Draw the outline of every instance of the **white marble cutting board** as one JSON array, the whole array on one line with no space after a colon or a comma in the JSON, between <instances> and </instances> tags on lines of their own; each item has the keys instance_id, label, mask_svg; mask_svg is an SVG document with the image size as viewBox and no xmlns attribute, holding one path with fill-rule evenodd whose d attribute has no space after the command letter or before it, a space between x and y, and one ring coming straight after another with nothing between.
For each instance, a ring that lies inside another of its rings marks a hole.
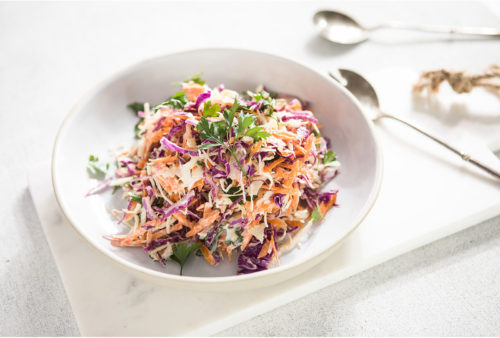
<instances>
[{"instance_id":1,"label":"white marble cutting board","mask_svg":"<svg viewBox=\"0 0 500 338\"><path fill-rule=\"evenodd\" d=\"M47 163L34 168L30 176L30 187L37 210L63 280L79 326L83 335L209 335L298 298L418 247L500 214L500 183L466 163L462 162L458 157L407 128L392 121L381 121L377 127L383 151L385 171L379 198L369 216L337 252L304 274L286 282L264 289L224 295L168 289L134 277L90 247L62 217L51 190L49 168ZM477 135L467 134L463 128L453 128L453 122L437 123L434 115L425 112L422 103L413 101L410 95L411 84L417 74L403 69L385 69L369 76L377 88L383 105L386 110L418 121L445 138L453 139L455 144L464 146L478 157L500 170L500 162L486 145L500 145L500 132ZM480 91L466 97L457 97L445 88L439 98L443 104L439 107L433 102L433 114L453 114L453 108L449 112L449 102L460 102L461 114L485 116L499 124L500 100Z\"/></svg>"}]
</instances>

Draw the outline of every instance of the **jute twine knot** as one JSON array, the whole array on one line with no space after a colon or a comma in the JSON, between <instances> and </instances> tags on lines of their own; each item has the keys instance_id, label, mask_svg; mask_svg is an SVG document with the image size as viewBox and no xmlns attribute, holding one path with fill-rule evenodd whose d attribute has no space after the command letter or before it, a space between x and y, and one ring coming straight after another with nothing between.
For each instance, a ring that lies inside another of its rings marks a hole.
<instances>
[{"instance_id":1,"label":"jute twine knot","mask_svg":"<svg viewBox=\"0 0 500 338\"><path fill-rule=\"evenodd\" d=\"M492 65L480 74L468 74L463 71L452 71L443 69L439 70L425 72L421 74L417 82L414 84L413 91L417 93L423 92L425 90L432 93L438 92L440 85L444 82L448 82L452 89L459 94L471 92L474 87L482 87L491 91L497 95L500 95L500 66L496 65Z\"/></svg>"}]
</instances>

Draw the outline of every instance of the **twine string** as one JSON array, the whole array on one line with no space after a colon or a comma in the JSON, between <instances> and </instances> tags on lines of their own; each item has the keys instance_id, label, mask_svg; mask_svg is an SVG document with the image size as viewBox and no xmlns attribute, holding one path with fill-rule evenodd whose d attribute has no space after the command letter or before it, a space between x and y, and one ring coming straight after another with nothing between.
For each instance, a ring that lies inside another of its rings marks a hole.
<instances>
[{"instance_id":1,"label":"twine string","mask_svg":"<svg viewBox=\"0 0 500 338\"><path fill-rule=\"evenodd\" d=\"M471 92L473 88L482 87L500 96L500 66L496 65L491 65L482 74L468 74L463 71L452 71L443 69L439 70L429 71L422 73L413 87L413 91L416 93L420 93L426 91L430 93L437 93L440 87L443 82L448 82L452 89L459 94Z\"/></svg>"}]
</instances>

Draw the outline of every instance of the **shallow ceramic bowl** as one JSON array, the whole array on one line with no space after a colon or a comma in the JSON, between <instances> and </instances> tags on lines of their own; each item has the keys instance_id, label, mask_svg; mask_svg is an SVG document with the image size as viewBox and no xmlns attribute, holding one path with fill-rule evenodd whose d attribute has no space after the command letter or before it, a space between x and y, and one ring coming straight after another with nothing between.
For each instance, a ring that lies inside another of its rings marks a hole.
<instances>
[{"instance_id":1,"label":"shallow ceramic bowl","mask_svg":"<svg viewBox=\"0 0 500 338\"><path fill-rule=\"evenodd\" d=\"M138 63L115 75L97 86L69 113L58 134L53 151L52 168L53 187L60 207L71 224L88 242L107 257L143 277L178 287L225 291L259 287L279 282L301 273L318 263L334 250L360 223L367 214L375 201L381 181L382 167L380 152L371 124L364 116L355 98L343 88L322 74L296 62L277 56L254 51L231 49L201 49L161 56ZM179 268L173 263L164 267L151 261L141 248L114 248L102 235L125 232L110 215L111 207L123 207L125 202L109 191L85 198L85 193L99 182L88 177L86 167L89 155L94 154L103 159L112 159L110 149L133 143L133 128L138 119L126 107L130 102L137 101L157 104L178 91L180 87L172 85L173 82L185 79L200 71L210 87L220 84L240 92L263 84L272 90L293 95L311 103L311 107L323 127L322 134L330 138L342 165L339 175L324 189L339 189L338 207L331 210L321 223L314 226L309 236L303 239L300 247L280 257L280 266L249 275L236 275L236 258L231 262L224 261L217 267L209 266L201 257L193 257L184 268L184 276L179 276Z\"/></svg>"}]
</instances>

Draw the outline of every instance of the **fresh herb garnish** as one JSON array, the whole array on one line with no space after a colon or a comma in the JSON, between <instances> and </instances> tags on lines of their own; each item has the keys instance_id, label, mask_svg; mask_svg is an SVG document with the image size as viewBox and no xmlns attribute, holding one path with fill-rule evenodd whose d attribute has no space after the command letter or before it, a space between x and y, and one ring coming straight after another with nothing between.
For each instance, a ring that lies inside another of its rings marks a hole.
<instances>
[{"instance_id":1,"label":"fresh herb garnish","mask_svg":"<svg viewBox=\"0 0 500 338\"><path fill-rule=\"evenodd\" d=\"M254 100L258 102L262 100L262 103L259 109L260 111L265 113L268 116L272 116L274 112L274 109L272 104L273 102L273 98L270 93L267 92L263 90L260 91L254 95Z\"/></svg>"},{"instance_id":2,"label":"fresh herb garnish","mask_svg":"<svg viewBox=\"0 0 500 338\"><path fill-rule=\"evenodd\" d=\"M156 207L161 208L164 206L165 201L163 197L157 197L151 205Z\"/></svg>"},{"instance_id":3,"label":"fresh herb garnish","mask_svg":"<svg viewBox=\"0 0 500 338\"><path fill-rule=\"evenodd\" d=\"M129 192L128 195L131 200L135 202L143 204L142 203L142 197L139 196L133 193Z\"/></svg>"},{"instance_id":4,"label":"fresh herb garnish","mask_svg":"<svg viewBox=\"0 0 500 338\"><path fill-rule=\"evenodd\" d=\"M242 192L240 188L234 186L229 189L228 188L227 194L232 196L228 196L229 199L233 202L234 202L239 199L242 195Z\"/></svg>"},{"instance_id":5,"label":"fresh herb garnish","mask_svg":"<svg viewBox=\"0 0 500 338\"><path fill-rule=\"evenodd\" d=\"M196 128L200 135L201 139L213 142L200 145L198 149L208 149L217 146L221 146L230 152L244 175L248 179L247 173L243 168L235 153L235 146L234 142L230 144L226 144L226 139L229 140L233 131L233 123L236 112L240 107L239 101L235 98L233 105L230 110L224 108L223 116L224 120L220 121L208 121L206 116L202 117Z\"/></svg>"},{"instance_id":6,"label":"fresh herb garnish","mask_svg":"<svg viewBox=\"0 0 500 338\"><path fill-rule=\"evenodd\" d=\"M215 117L219 115L220 107L219 105L210 106L210 102L205 103L203 116L198 124L196 128L200 135L201 139L212 142L200 145L199 150L208 149L217 146L222 146L231 153L244 175L248 179L246 172L243 168L235 153L235 140L244 136L252 137L255 141L270 136L269 132L264 131L264 128L255 124L255 115L251 114L247 114L240 112L238 118L238 127L234 125L235 114L242 107L236 97L231 109L224 109L222 115L224 119L220 121L209 121L206 117ZM231 139L235 135L233 143L226 143L226 140Z\"/></svg>"},{"instance_id":7,"label":"fresh herb garnish","mask_svg":"<svg viewBox=\"0 0 500 338\"><path fill-rule=\"evenodd\" d=\"M319 206L312 211L311 218L313 222L315 222L319 221L323 217L319 208Z\"/></svg>"},{"instance_id":8,"label":"fresh herb garnish","mask_svg":"<svg viewBox=\"0 0 500 338\"><path fill-rule=\"evenodd\" d=\"M103 167L106 169L103 169L102 165L97 162L99 162L99 158L97 156L91 155L90 154L88 162L89 160L89 162L87 166L87 171L92 178L101 179L103 179L106 175L107 171L109 168L109 164L107 164Z\"/></svg>"},{"instance_id":9,"label":"fresh herb garnish","mask_svg":"<svg viewBox=\"0 0 500 338\"><path fill-rule=\"evenodd\" d=\"M263 100L268 102L270 103L272 99L269 93L263 90L260 91L254 95L254 100L257 101Z\"/></svg>"},{"instance_id":10,"label":"fresh herb garnish","mask_svg":"<svg viewBox=\"0 0 500 338\"><path fill-rule=\"evenodd\" d=\"M234 186L227 190L227 195L231 195L229 196L227 196L233 203L242 197L242 192L240 188L241 187L234 187ZM247 195L246 196L245 200L247 201L256 200L258 196L259 195L252 195L254 196ZM243 204L243 200L242 199L239 203L239 204Z\"/></svg>"},{"instance_id":11,"label":"fresh herb garnish","mask_svg":"<svg viewBox=\"0 0 500 338\"><path fill-rule=\"evenodd\" d=\"M185 92L181 91L172 96L171 98L160 104L154 107L153 110L155 112L159 109L164 106L170 106L175 109L183 109L188 102L188 100Z\"/></svg>"},{"instance_id":12,"label":"fresh herb garnish","mask_svg":"<svg viewBox=\"0 0 500 338\"><path fill-rule=\"evenodd\" d=\"M323 163L325 164L336 161L336 153L331 150L330 150L326 152L323 159Z\"/></svg>"},{"instance_id":13,"label":"fresh herb garnish","mask_svg":"<svg viewBox=\"0 0 500 338\"><path fill-rule=\"evenodd\" d=\"M205 82L201 77L202 73L200 72L192 76L188 79L183 82L186 82L193 81L193 82L198 84L200 85L204 85L205 83Z\"/></svg>"},{"instance_id":14,"label":"fresh herb garnish","mask_svg":"<svg viewBox=\"0 0 500 338\"><path fill-rule=\"evenodd\" d=\"M136 113L141 112L139 111L144 111L144 103L138 102L133 102L126 106Z\"/></svg>"},{"instance_id":15,"label":"fresh herb garnish","mask_svg":"<svg viewBox=\"0 0 500 338\"><path fill-rule=\"evenodd\" d=\"M203 116L206 117L216 117L219 113L221 109L220 105L216 104L213 105L212 106L210 101L206 101L204 104Z\"/></svg>"},{"instance_id":16,"label":"fresh herb garnish","mask_svg":"<svg viewBox=\"0 0 500 338\"><path fill-rule=\"evenodd\" d=\"M271 136L271 134L265 131L264 132L264 128L260 126L256 126L248 130L245 134L245 136L247 136L251 137L256 141L260 140L262 138L266 138L269 136Z\"/></svg>"},{"instance_id":17,"label":"fresh herb garnish","mask_svg":"<svg viewBox=\"0 0 500 338\"><path fill-rule=\"evenodd\" d=\"M200 248L201 244L200 242L196 242L189 246L185 243L180 243L175 246L173 250L173 254L170 258L180 265L180 275L182 275L183 271L183 267L186 262L190 256L193 252Z\"/></svg>"},{"instance_id":18,"label":"fresh herb garnish","mask_svg":"<svg viewBox=\"0 0 500 338\"><path fill-rule=\"evenodd\" d=\"M262 138L266 138L272 134L266 132L262 126L255 126L255 115L249 114L241 113L238 118L238 126L236 134L238 138L239 137L247 136L252 137L254 141L258 141Z\"/></svg>"}]
</instances>

